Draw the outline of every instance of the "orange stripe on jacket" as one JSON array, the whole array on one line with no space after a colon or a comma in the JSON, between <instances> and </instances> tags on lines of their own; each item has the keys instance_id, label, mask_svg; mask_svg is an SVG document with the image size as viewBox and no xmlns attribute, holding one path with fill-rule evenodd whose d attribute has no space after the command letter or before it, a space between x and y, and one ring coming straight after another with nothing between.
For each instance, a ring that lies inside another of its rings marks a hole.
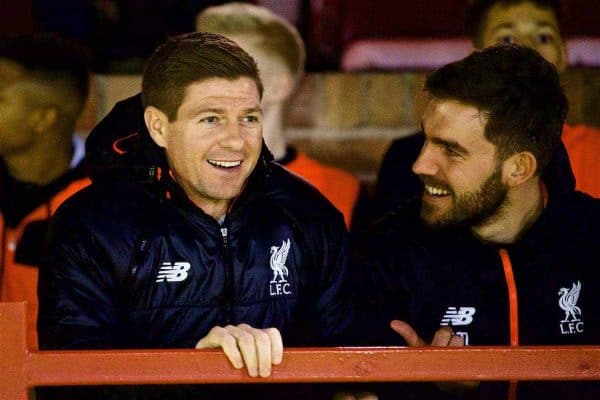
<instances>
[{"instance_id":1,"label":"orange stripe on jacket","mask_svg":"<svg viewBox=\"0 0 600 400\"><path fill-rule=\"evenodd\" d=\"M510 339L511 346L519 346L519 326L518 303L518 299L512 266L508 253L504 248L499 251L503 267L507 286L509 302Z\"/></svg>"}]
</instances>

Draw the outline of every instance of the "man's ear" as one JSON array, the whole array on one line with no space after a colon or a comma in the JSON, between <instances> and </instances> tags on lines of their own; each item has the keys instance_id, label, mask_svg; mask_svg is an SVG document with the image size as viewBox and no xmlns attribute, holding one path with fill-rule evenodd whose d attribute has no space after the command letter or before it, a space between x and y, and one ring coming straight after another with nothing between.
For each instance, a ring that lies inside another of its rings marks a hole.
<instances>
[{"instance_id":1,"label":"man's ear","mask_svg":"<svg viewBox=\"0 0 600 400\"><path fill-rule=\"evenodd\" d=\"M38 133L42 133L46 132L52 128L58 121L58 111L56 107L38 107L31 113L29 117L29 121L30 125L34 132Z\"/></svg>"},{"instance_id":2,"label":"man's ear","mask_svg":"<svg viewBox=\"0 0 600 400\"><path fill-rule=\"evenodd\" d=\"M527 151L519 152L508 158L503 164L503 171L504 181L511 187L516 187L527 181L535 175L537 170L537 160L531 152Z\"/></svg>"},{"instance_id":3,"label":"man's ear","mask_svg":"<svg viewBox=\"0 0 600 400\"><path fill-rule=\"evenodd\" d=\"M151 137L156 144L160 147L164 148L166 145L167 137L166 139L167 131L168 119L165 113L157 108L152 106L147 106L144 111L144 118L145 124L149 132Z\"/></svg>"}]
</instances>

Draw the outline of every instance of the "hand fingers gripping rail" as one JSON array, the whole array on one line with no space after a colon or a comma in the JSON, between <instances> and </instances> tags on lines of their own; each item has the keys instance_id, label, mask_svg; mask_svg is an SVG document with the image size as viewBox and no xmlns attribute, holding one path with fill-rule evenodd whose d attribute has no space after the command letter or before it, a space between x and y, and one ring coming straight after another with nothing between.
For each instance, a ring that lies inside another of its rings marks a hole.
<instances>
[{"instance_id":1,"label":"hand fingers gripping rail","mask_svg":"<svg viewBox=\"0 0 600 400\"><path fill-rule=\"evenodd\" d=\"M281 335L277 329L273 328L258 329L246 324L240 324L236 326L230 325L223 327L217 326L212 328L206 336L199 340L195 347L198 349L217 348L222 348L225 354L235 368L240 369L245 365L251 377L267 377L271 375L271 371L272 365L277 365L281 363L283 355L283 347Z\"/></svg>"}]
</instances>

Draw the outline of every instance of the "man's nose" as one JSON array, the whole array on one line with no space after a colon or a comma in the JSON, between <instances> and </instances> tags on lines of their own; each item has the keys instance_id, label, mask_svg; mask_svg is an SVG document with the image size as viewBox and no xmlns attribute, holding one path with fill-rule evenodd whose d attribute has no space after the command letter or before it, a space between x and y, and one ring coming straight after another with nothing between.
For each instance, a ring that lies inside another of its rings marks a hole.
<instances>
[{"instance_id":1,"label":"man's nose","mask_svg":"<svg viewBox=\"0 0 600 400\"><path fill-rule=\"evenodd\" d=\"M221 146L228 148L235 149L241 149L243 146L244 141L243 141L241 128L239 122L236 120L227 122L222 135L220 142Z\"/></svg>"},{"instance_id":2,"label":"man's nose","mask_svg":"<svg viewBox=\"0 0 600 400\"><path fill-rule=\"evenodd\" d=\"M439 168L432 150L431 150L427 144L425 144L415 162L413 163L412 168L413 173L420 175L425 175L432 176L438 174Z\"/></svg>"}]
</instances>

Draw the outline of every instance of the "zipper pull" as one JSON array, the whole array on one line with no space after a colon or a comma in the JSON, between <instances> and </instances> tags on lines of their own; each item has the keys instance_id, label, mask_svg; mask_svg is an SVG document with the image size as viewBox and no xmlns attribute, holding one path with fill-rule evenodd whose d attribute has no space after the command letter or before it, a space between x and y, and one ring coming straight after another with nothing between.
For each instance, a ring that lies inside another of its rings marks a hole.
<instances>
[{"instance_id":1,"label":"zipper pull","mask_svg":"<svg viewBox=\"0 0 600 400\"><path fill-rule=\"evenodd\" d=\"M221 228L221 233L223 240L225 246L227 246L228 242L228 229L226 228Z\"/></svg>"}]
</instances>

